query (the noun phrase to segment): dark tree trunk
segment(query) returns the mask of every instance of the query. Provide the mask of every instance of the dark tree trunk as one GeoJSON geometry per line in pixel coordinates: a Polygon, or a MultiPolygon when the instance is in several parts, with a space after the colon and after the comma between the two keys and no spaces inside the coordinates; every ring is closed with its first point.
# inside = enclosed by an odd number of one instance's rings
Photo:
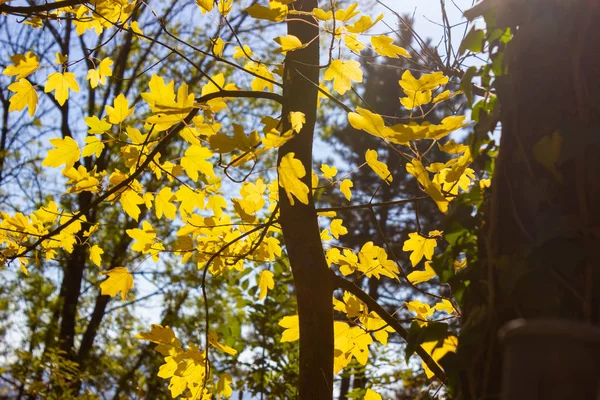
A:
{"type": "MultiPolygon", "coordinates": [[[[535,319],[549,317],[597,325],[600,319],[600,265],[597,260],[600,234],[600,81],[600,32],[596,25],[600,18],[600,2],[596,0],[547,0],[499,1],[496,17],[499,24],[513,27],[514,37],[507,47],[504,59],[508,74],[497,78],[497,92],[501,108],[502,138],[490,198],[486,207],[485,232],[480,238],[479,281],[472,282],[465,296],[465,327],[462,336],[477,340],[461,342],[463,359],[469,364],[463,375],[461,387],[464,399],[498,398],[501,390],[502,353],[497,331],[514,318],[535,319]]],[[[551,382],[536,381],[531,385],[547,385],[551,382]]]]}
{"type": "MultiPolygon", "coordinates": [[[[332,398],[333,382],[333,323],[332,286],[329,269],[324,256],[313,198],[310,192],[308,206],[297,201],[291,206],[284,190],[280,188],[279,198],[280,204],[280,221],[285,239],[285,243],[294,278],[298,306],[300,333],[299,398],[309,400],[328,400],[332,398]]],[[[302,180],[311,189],[312,152],[314,128],[316,115],[319,74],[319,36],[318,24],[311,16],[295,15],[293,21],[288,22],[288,33],[297,36],[302,42],[311,44],[300,50],[289,52],[285,62],[284,85],[284,94],[287,103],[283,111],[283,128],[284,132],[292,128],[287,119],[289,111],[299,111],[305,114],[306,121],[299,134],[280,148],[278,164],[287,153],[294,152],[294,157],[300,160],[306,169],[306,175],[302,180]]],[[[317,0],[299,0],[289,5],[299,11],[310,12],[313,8],[318,7],[317,0]]]]}

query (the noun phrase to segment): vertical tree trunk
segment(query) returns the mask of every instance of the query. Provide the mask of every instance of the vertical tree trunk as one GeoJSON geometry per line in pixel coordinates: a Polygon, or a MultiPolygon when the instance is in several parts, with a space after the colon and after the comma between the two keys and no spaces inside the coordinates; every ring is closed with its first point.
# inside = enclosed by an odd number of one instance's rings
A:
{"type": "MultiPolygon", "coordinates": [[[[511,319],[550,317],[581,321],[596,326],[600,319],[600,269],[597,252],[600,247],[600,97],[598,93],[600,78],[600,33],[596,25],[600,18],[600,2],[596,0],[546,0],[510,1],[500,1],[496,13],[497,20],[513,27],[514,37],[508,45],[504,59],[508,74],[498,78],[497,91],[502,110],[502,131],[501,144],[485,221],[486,236],[481,238],[480,281],[472,281],[465,298],[465,329],[463,335],[477,340],[462,342],[463,358],[471,364],[464,372],[461,387],[464,399],[497,398],[501,391],[502,344],[498,342],[498,330],[511,319]]],[[[544,385],[549,383],[540,381],[531,384],[544,385]]]]}
{"type": "MultiPolygon", "coordinates": [[[[309,204],[305,205],[297,201],[291,206],[284,191],[280,187],[280,220],[293,273],[297,297],[300,328],[300,355],[299,398],[307,400],[328,400],[332,398],[333,352],[333,326],[332,285],[330,281],[328,266],[323,253],[318,222],[312,195],[309,192],[309,204]]],[[[283,111],[283,128],[284,132],[292,128],[287,119],[289,111],[299,111],[305,114],[306,121],[299,134],[280,148],[278,163],[287,154],[291,152],[302,162],[307,172],[302,181],[311,189],[312,153],[313,138],[316,115],[319,74],[319,36],[318,24],[311,16],[301,15],[294,15],[294,20],[288,23],[288,33],[297,37],[304,43],[312,43],[301,50],[289,52],[285,60],[284,93],[287,103],[283,111]]],[[[299,11],[309,12],[317,6],[317,0],[300,0],[288,5],[299,11]]]]}

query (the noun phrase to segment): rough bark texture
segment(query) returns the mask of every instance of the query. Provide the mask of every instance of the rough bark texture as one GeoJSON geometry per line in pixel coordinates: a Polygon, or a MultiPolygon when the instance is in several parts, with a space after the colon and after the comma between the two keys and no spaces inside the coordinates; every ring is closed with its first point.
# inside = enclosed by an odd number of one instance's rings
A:
{"type": "MultiPolygon", "coordinates": [[[[330,273],[323,252],[317,218],[312,196],[309,194],[309,204],[305,205],[297,201],[291,206],[284,191],[280,187],[280,220],[293,273],[297,297],[300,328],[300,357],[299,398],[309,400],[328,400],[332,398],[333,354],[333,328],[332,285],[330,281],[330,273]]],[[[283,111],[284,132],[291,128],[286,116],[291,111],[299,111],[305,114],[306,121],[299,134],[280,148],[279,159],[291,152],[302,162],[307,172],[302,181],[311,189],[312,152],[313,138],[317,104],[317,87],[319,79],[319,47],[317,22],[310,16],[295,15],[293,21],[288,22],[288,33],[296,36],[304,43],[311,43],[306,48],[288,53],[286,58],[284,82],[284,95],[287,103],[283,111]]],[[[289,5],[300,11],[309,11],[318,6],[316,0],[300,0],[289,5]]]]}
{"type": "MultiPolygon", "coordinates": [[[[461,389],[463,399],[498,398],[501,390],[502,352],[498,337],[498,330],[511,319],[552,317],[598,325],[600,318],[600,269],[597,252],[600,247],[600,134],[600,84],[600,33],[596,25],[600,18],[600,2],[595,0],[498,1],[497,22],[513,28],[514,37],[507,47],[505,58],[508,73],[497,80],[498,98],[502,108],[502,131],[501,144],[485,221],[485,236],[481,238],[480,281],[473,281],[465,296],[465,336],[473,340],[461,342],[463,359],[470,366],[463,371],[461,389]],[[554,145],[544,146],[542,142],[551,138],[559,134],[554,145]],[[543,165],[545,158],[552,160],[552,154],[557,154],[556,160],[543,165]]],[[[538,380],[531,385],[547,385],[551,383],[538,380]]]]}

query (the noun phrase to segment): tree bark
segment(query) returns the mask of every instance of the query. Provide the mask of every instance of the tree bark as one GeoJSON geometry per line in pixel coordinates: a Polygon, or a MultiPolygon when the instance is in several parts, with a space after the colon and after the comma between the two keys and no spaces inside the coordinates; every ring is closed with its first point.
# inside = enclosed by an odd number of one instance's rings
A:
{"type": "MultiPolygon", "coordinates": [[[[496,20],[501,24],[511,26],[515,36],[508,45],[504,57],[507,73],[497,78],[497,90],[501,111],[502,132],[500,150],[493,179],[491,197],[486,207],[485,232],[480,238],[479,280],[473,280],[466,293],[464,308],[465,326],[461,335],[462,360],[468,360],[461,381],[462,397],[470,399],[497,398],[501,390],[503,356],[498,338],[498,329],[514,318],[533,319],[551,317],[597,325],[600,319],[600,267],[596,254],[600,244],[600,135],[600,97],[597,92],[600,79],[600,32],[594,24],[600,19],[600,3],[596,0],[555,0],[513,1],[506,0],[497,7],[496,20]]],[[[531,384],[546,385],[540,381],[531,384]]]]}
{"type": "MultiPolygon", "coordinates": [[[[292,207],[285,192],[280,186],[279,196],[280,208],[280,221],[293,274],[297,296],[300,332],[299,398],[309,400],[330,400],[333,396],[333,325],[332,286],[328,267],[323,252],[314,202],[310,191],[308,206],[297,201],[292,207]]],[[[301,131],[292,139],[279,149],[278,164],[286,154],[293,152],[302,163],[307,173],[302,180],[311,190],[312,150],[314,129],[316,118],[319,71],[319,56],[318,23],[311,16],[295,15],[294,20],[288,22],[288,33],[296,36],[304,43],[311,43],[305,48],[288,53],[285,61],[284,84],[284,96],[287,102],[283,111],[283,132],[292,129],[287,119],[289,111],[299,111],[305,114],[306,121],[301,131]]],[[[318,6],[317,0],[299,0],[289,5],[299,11],[309,11],[318,6]]]]}

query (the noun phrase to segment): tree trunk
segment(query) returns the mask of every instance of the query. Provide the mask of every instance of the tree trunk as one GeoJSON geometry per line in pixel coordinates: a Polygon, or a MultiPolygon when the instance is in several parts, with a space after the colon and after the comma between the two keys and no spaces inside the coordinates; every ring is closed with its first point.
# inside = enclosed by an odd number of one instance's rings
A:
{"type": "MultiPolygon", "coordinates": [[[[600,244],[600,97],[597,92],[600,80],[600,32],[595,25],[600,18],[600,2],[596,0],[504,0],[496,10],[496,19],[501,26],[511,26],[514,37],[507,47],[504,58],[508,73],[497,78],[498,99],[502,109],[501,119],[502,127],[501,144],[485,219],[485,232],[480,238],[479,280],[473,280],[465,296],[464,311],[465,327],[461,336],[462,360],[469,360],[461,381],[463,399],[498,398],[501,390],[502,352],[498,337],[499,329],[514,318],[534,319],[551,317],[597,325],[600,319],[600,266],[596,254],[600,244]]],[[[531,385],[545,385],[550,382],[536,381],[531,385]]]]}
{"type": "MultiPolygon", "coordinates": [[[[329,269],[324,256],[313,198],[309,190],[309,205],[296,201],[295,205],[291,205],[284,190],[280,188],[279,198],[280,204],[280,221],[285,239],[285,243],[294,278],[298,306],[300,333],[299,398],[309,400],[328,400],[332,399],[333,355],[333,322],[332,289],[329,269]]],[[[311,189],[311,183],[313,134],[316,116],[319,75],[319,56],[318,23],[311,16],[301,15],[294,15],[294,20],[288,22],[288,33],[297,37],[304,43],[312,43],[305,48],[288,53],[285,61],[284,84],[284,96],[287,102],[283,111],[283,132],[292,129],[287,118],[290,111],[304,112],[306,121],[299,134],[279,149],[278,164],[284,156],[291,152],[295,153],[294,157],[300,160],[306,169],[306,174],[302,181],[311,189]]],[[[300,0],[288,5],[299,11],[309,12],[317,6],[317,0],[300,0]]]]}

